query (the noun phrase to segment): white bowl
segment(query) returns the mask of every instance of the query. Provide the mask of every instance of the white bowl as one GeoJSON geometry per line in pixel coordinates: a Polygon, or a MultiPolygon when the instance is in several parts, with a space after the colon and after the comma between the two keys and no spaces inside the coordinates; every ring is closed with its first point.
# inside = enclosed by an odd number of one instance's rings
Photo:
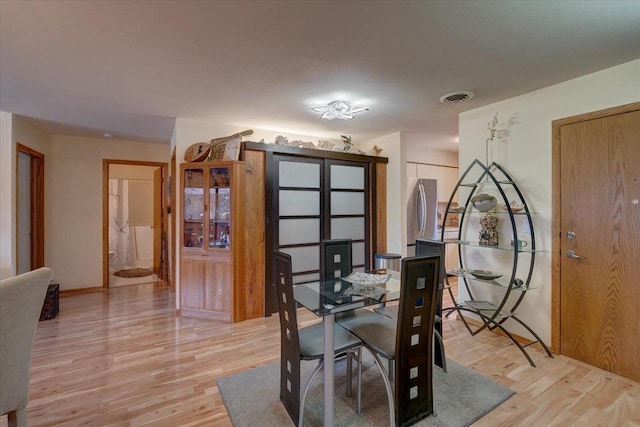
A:
{"type": "Polygon", "coordinates": [[[487,212],[492,209],[496,207],[497,203],[497,199],[493,196],[486,194],[480,194],[473,197],[471,200],[472,205],[478,210],[482,212],[487,212]]]}

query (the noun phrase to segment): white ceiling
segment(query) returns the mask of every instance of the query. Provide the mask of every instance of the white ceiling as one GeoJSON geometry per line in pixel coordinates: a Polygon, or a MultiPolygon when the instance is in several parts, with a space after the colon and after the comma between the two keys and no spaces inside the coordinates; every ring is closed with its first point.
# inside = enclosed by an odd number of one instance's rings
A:
{"type": "Polygon", "coordinates": [[[107,131],[117,138],[144,141],[169,141],[176,117],[251,128],[337,139],[346,132],[356,142],[398,131],[406,131],[413,140],[437,142],[456,150],[457,113],[640,58],[640,1],[203,1],[0,1],[0,109],[22,115],[47,132],[99,137],[107,131]],[[351,121],[322,121],[308,107],[339,99],[371,107],[351,121]],[[461,105],[445,105],[439,102],[440,95],[457,90],[472,90],[476,97],[461,105]]]}

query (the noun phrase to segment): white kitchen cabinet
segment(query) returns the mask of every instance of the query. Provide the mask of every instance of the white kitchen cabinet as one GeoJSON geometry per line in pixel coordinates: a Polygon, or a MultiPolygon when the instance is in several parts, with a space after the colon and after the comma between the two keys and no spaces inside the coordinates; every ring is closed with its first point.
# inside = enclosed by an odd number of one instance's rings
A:
{"type": "MultiPolygon", "coordinates": [[[[445,267],[447,271],[458,268],[458,250],[457,245],[453,244],[447,244],[445,247],[445,267]]],[[[445,228],[443,235],[444,241],[456,241],[458,238],[458,229],[456,228],[449,229],[445,228]]]]}
{"type": "Polygon", "coordinates": [[[428,179],[433,179],[438,180],[438,174],[439,166],[435,165],[423,164],[417,164],[417,178],[428,179]]]}
{"type": "Polygon", "coordinates": [[[454,201],[457,201],[457,191],[455,194],[454,193],[455,186],[458,180],[458,168],[453,167],[439,166],[438,169],[438,197],[439,201],[444,202],[448,202],[449,197],[454,194],[454,199],[454,201]]]}
{"type": "Polygon", "coordinates": [[[406,176],[407,180],[414,179],[418,178],[417,173],[417,166],[415,163],[411,163],[407,162],[406,165],[406,176]]]}

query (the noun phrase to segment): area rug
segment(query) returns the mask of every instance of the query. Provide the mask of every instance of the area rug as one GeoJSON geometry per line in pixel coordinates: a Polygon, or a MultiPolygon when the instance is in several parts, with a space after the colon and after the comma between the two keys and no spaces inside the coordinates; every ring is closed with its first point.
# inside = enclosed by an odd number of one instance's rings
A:
{"type": "MultiPolygon", "coordinates": [[[[434,366],[434,403],[436,414],[420,421],[414,426],[425,427],[456,427],[468,426],[497,407],[515,393],[511,390],[455,362],[448,360],[446,373],[434,366]]],[[[289,426],[294,425],[279,398],[279,362],[219,379],[217,383],[234,427],[265,426],[289,426]]],[[[346,397],[346,361],[336,362],[335,397],[335,420],[336,426],[360,427],[389,426],[389,415],[386,393],[381,375],[371,358],[365,351],[363,368],[362,405],[361,416],[355,412],[355,397],[346,397]]],[[[321,372],[316,378],[309,392],[305,406],[305,427],[322,426],[323,412],[323,380],[321,372]]],[[[304,384],[317,362],[302,362],[302,380],[304,384]]]]}
{"type": "Polygon", "coordinates": [[[114,273],[115,276],[125,278],[133,278],[149,276],[154,274],[152,270],[144,268],[134,268],[132,269],[126,269],[120,270],[114,273]]]}

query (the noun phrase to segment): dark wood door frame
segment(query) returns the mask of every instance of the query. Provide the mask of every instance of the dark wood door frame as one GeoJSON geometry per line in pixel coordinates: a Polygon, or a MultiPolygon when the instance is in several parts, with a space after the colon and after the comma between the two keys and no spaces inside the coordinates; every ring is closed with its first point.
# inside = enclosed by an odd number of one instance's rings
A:
{"type": "Polygon", "coordinates": [[[177,186],[176,176],[177,172],[176,151],[175,146],[172,151],[170,162],[170,179],[168,180],[167,199],[169,205],[166,211],[170,218],[169,222],[170,226],[170,230],[167,234],[171,236],[171,238],[167,239],[168,249],[170,256],[170,264],[169,268],[170,274],[170,282],[171,290],[175,292],[176,282],[176,249],[173,244],[173,242],[177,241],[176,226],[177,228],[175,210],[177,202],[177,186]]]}
{"type": "MultiPolygon", "coordinates": [[[[161,167],[163,180],[167,177],[168,163],[164,162],[153,162],[143,161],[125,160],[103,159],[103,212],[102,227],[103,231],[102,236],[103,260],[103,288],[109,288],[109,222],[109,165],[115,165],[146,166],[161,167]]],[[[162,208],[166,215],[166,197],[163,197],[162,208]]],[[[166,231],[167,224],[166,218],[162,224],[166,231]]],[[[169,251],[171,251],[171,246],[168,242],[169,246],[169,251]]]]}
{"type": "MultiPolygon", "coordinates": [[[[44,266],[44,181],[44,155],[24,145],[16,143],[16,166],[18,162],[19,153],[24,153],[30,157],[30,206],[30,252],[31,260],[30,265],[32,270],[39,268],[44,266]]],[[[18,263],[19,251],[17,250],[18,240],[18,227],[16,223],[16,271],[19,265],[18,263]]],[[[16,168],[16,191],[19,180],[18,176],[19,172],[17,165],[16,168]]],[[[18,213],[18,203],[16,203],[16,222],[20,221],[18,213]]]]}
{"type": "Polygon", "coordinates": [[[561,327],[561,252],[561,203],[562,197],[560,189],[561,179],[560,173],[561,167],[560,130],[562,126],[566,125],[620,114],[640,110],[640,102],[620,106],[574,116],[556,120],[552,122],[552,260],[552,287],[551,310],[552,317],[551,326],[551,350],[556,353],[561,353],[561,327]]]}

